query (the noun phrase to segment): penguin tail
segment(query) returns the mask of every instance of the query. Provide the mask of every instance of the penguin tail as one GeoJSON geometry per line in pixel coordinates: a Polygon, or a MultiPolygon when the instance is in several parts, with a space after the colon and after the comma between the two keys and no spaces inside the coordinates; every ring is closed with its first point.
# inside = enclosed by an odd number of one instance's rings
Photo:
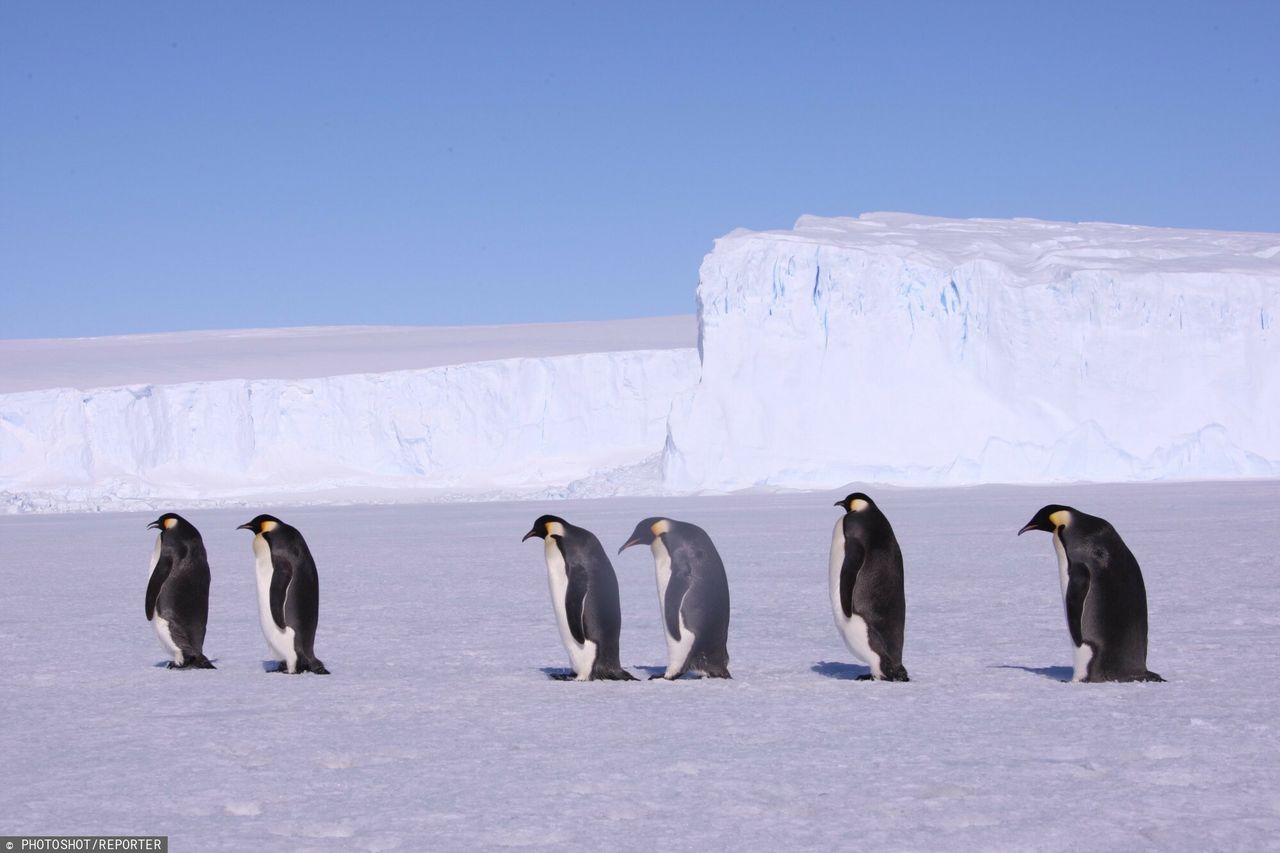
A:
{"type": "Polygon", "coordinates": [[[1148,682],[1165,682],[1166,680],[1160,675],[1149,670],[1147,670],[1143,679],[1141,680],[1148,682]]]}
{"type": "Polygon", "coordinates": [[[216,667],[208,658],[201,654],[191,659],[188,665],[192,668],[205,669],[216,669],[216,667]]]}

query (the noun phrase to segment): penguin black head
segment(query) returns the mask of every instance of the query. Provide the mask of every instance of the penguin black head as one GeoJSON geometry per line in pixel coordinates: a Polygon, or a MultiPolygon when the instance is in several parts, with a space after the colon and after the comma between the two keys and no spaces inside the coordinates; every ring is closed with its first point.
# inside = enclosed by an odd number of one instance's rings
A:
{"type": "Polygon", "coordinates": [[[865,494],[860,492],[856,492],[839,501],[835,502],[834,506],[842,507],[847,512],[860,512],[870,507],[875,508],[875,503],[865,494]]]}
{"type": "Polygon", "coordinates": [[[1071,508],[1066,506],[1051,504],[1041,508],[1025,526],[1019,531],[1018,535],[1031,531],[1055,532],[1058,528],[1068,526],[1075,511],[1071,508]]]}
{"type": "Polygon", "coordinates": [[[563,519],[553,515],[543,515],[535,521],[531,530],[522,537],[522,542],[534,537],[545,539],[549,536],[563,536],[567,523],[563,519]]]}
{"type": "Polygon", "coordinates": [[[264,534],[272,531],[278,528],[282,523],[280,520],[270,515],[263,514],[256,517],[250,521],[237,527],[236,529],[245,529],[257,534],[264,534]]]}
{"type": "Polygon", "coordinates": [[[641,544],[650,545],[660,536],[669,532],[671,528],[671,520],[661,517],[650,517],[638,523],[632,535],[619,549],[618,554],[632,546],[641,544]]]}
{"type": "Polygon", "coordinates": [[[166,513],[147,525],[147,529],[170,530],[181,527],[189,527],[190,525],[185,519],[175,513],[166,513]]]}

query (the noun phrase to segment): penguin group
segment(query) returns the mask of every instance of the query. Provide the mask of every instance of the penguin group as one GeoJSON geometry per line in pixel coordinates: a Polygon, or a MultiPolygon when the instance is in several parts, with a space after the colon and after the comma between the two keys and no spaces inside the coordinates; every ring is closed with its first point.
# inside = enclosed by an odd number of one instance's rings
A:
{"type": "MultiPolygon", "coordinates": [[[[1039,510],[1017,535],[1031,531],[1051,532],[1058,558],[1063,600],[1073,651],[1074,682],[1164,681],[1147,667],[1147,609],[1145,588],[1138,563],[1115,529],[1105,520],[1065,506],[1051,504],[1039,510]]],[[[870,670],[860,680],[909,681],[903,655],[906,610],[902,553],[888,518],[868,495],[856,491],[834,505],[844,510],[833,530],[829,569],[830,596],[835,624],[851,653],[870,670]]],[[[635,545],[649,545],[654,559],[659,608],[668,654],[666,671],[650,676],[671,681],[689,673],[709,678],[730,678],[727,644],[731,601],[724,564],[708,534],[695,524],[653,516],[638,523],[618,554],[635,545]]],[[[570,661],[571,674],[554,677],[566,680],[636,680],[620,663],[621,611],[617,579],[605,549],[593,533],[554,515],[542,515],[523,538],[542,538],[554,614],[570,661]]]]}
{"type": "MultiPolygon", "coordinates": [[[[1048,505],[1039,510],[1019,532],[1040,531],[1052,534],[1073,657],[1072,682],[1164,681],[1147,667],[1147,607],[1145,587],[1138,562],[1110,522],[1063,505],[1048,505]]],[[[834,504],[844,511],[834,526],[830,551],[829,586],[834,623],[852,655],[869,669],[863,680],[909,681],[903,658],[906,611],[902,552],[888,518],[868,495],[857,491],[834,504]]],[[[730,593],[725,565],[709,535],[699,526],[665,516],[641,520],[617,552],[648,544],[653,557],[660,617],[667,649],[667,666],[649,678],[675,680],[687,675],[729,680],[730,593]]],[[[621,610],[618,581],[606,550],[594,533],[554,515],[542,515],[522,539],[542,538],[554,615],[572,672],[554,677],[573,681],[636,680],[620,663],[621,610]]],[[[299,530],[265,513],[236,528],[251,531],[259,616],[263,634],[279,672],[330,674],[313,650],[320,606],[316,562],[299,530]]],[[[167,512],[147,526],[157,530],[145,600],[145,613],[174,669],[215,669],[204,651],[210,584],[209,560],[198,529],[179,515],[167,512]]]]}
{"type": "MultiPolygon", "coordinates": [[[[279,672],[330,674],[313,651],[319,608],[319,586],[315,562],[300,531],[269,515],[260,515],[237,528],[252,531],[259,616],[263,633],[279,672]]],[[[153,625],[162,647],[171,656],[168,669],[215,669],[214,664],[204,655],[203,644],[207,623],[210,576],[208,559],[199,530],[176,513],[165,513],[147,527],[159,531],[154,548],[146,597],[146,617],[153,625]]]]}

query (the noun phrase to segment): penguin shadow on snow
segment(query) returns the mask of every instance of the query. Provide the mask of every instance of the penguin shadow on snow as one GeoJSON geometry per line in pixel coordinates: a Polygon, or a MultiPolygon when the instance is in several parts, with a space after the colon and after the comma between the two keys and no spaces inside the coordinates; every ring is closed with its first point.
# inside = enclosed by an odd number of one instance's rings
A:
{"type": "Polygon", "coordinates": [[[1056,666],[1036,667],[1005,664],[991,666],[991,668],[1002,669],[1015,669],[1020,670],[1053,680],[1063,682],[1070,682],[1074,674],[1073,668],[1069,666],[1056,666]]]}
{"type": "Polygon", "coordinates": [[[811,671],[828,678],[840,680],[871,680],[871,667],[834,661],[821,661],[811,666],[811,671]]]}

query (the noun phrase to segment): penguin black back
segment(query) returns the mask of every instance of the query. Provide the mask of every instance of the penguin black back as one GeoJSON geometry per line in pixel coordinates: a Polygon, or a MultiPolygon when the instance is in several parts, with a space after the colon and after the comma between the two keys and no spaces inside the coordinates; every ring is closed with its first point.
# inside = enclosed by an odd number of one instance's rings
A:
{"type": "Polygon", "coordinates": [[[198,530],[177,513],[166,513],[148,525],[148,529],[158,529],[158,533],[145,600],[145,612],[148,621],[152,623],[163,647],[172,655],[171,668],[215,668],[202,651],[207,625],[210,574],[206,551],[198,530]]]}
{"type": "Polygon", "coordinates": [[[634,676],[622,668],[620,661],[621,612],[617,579],[610,560],[596,536],[585,528],[574,526],[558,516],[544,515],[537,519],[521,541],[536,537],[543,539],[553,608],[576,680],[634,680],[634,676]]]}
{"type": "Polygon", "coordinates": [[[1145,585],[1138,561],[1113,526],[1106,520],[1063,505],[1050,504],[1038,511],[1018,535],[1033,530],[1052,533],[1059,558],[1060,577],[1069,632],[1077,652],[1074,681],[1163,681],[1161,677],[1147,669],[1148,618],[1145,585]]]}
{"type": "Polygon", "coordinates": [[[906,682],[909,678],[902,662],[905,627],[905,598],[903,560],[900,548],[889,520],[868,495],[856,491],[834,505],[846,510],[834,530],[830,567],[830,585],[836,622],[850,650],[872,668],[871,678],[906,682]]]}
{"type": "Polygon", "coordinates": [[[730,593],[724,564],[710,536],[700,526],[665,517],[651,517],[640,521],[619,552],[638,544],[649,544],[654,556],[660,609],[668,648],[668,666],[661,678],[676,679],[686,672],[700,672],[711,678],[730,678],[727,641],[730,618],[730,593]]]}
{"type": "Polygon", "coordinates": [[[329,674],[327,670],[315,655],[314,642],[318,623],[319,583],[315,561],[304,538],[297,529],[270,515],[262,514],[238,528],[256,533],[254,548],[258,563],[257,569],[260,606],[260,620],[269,645],[281,657],[284,671],[329,674]]]}

